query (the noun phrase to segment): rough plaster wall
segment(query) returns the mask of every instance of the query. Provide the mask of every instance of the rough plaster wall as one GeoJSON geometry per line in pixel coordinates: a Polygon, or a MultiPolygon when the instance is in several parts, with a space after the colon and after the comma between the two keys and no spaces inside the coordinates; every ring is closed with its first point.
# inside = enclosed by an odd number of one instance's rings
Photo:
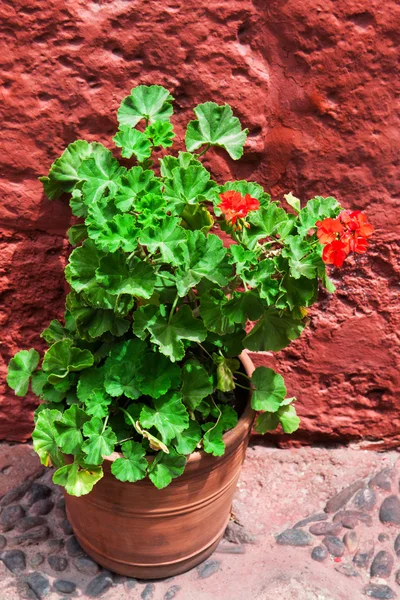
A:
{"type": "Polygon", "coordinates": [[[159,83],[169,88],[176,99],[174,120],[178,135],[182,135],[194,104],[211,99],[230,103],[250,133],[243,161],[234,164],[224,153],[210,152],[209,163],[218,182],[233,177],[257,180],[277,199],[290,190],[305,200],[315,195],[333,194],[347,207],[365,210],[377,229],[369,255],[349,260],[345,268],[331,272],[339,288],[336,297],[321,296],[319,306],[311,311],[311,327],[290,348],[274,357],[258,356],[255,361],[274,365],[287,379],[290,394],[296,394],[303,426],[293,439],[303,441],[381,440],[388,446],[400,441],[400,419],[396,389],[398,339],[396,335],[396,255],[399,226],[397,195],[398,123],[394,105],[398,82],[396,40],[399,29],[399,8],[393,0],[246,0],[229,1],[177,0],[54,1],[44,0],[3,0],[0,9],[2,148],[0,227],[2,359],[1,365],[0,438],[25,439],[29,436],[34,399],[17,399],[5,386],[6,362],[17,349],[41,346],[39,332],[63,311],[64,294],[63,267],[69,250],[64,236],[71,216],[65,201],[48,202],[37,179],[70,142],[78,138],[101,141],[109,146],[116,129],[116,107],[133,85],[159,83]]]}

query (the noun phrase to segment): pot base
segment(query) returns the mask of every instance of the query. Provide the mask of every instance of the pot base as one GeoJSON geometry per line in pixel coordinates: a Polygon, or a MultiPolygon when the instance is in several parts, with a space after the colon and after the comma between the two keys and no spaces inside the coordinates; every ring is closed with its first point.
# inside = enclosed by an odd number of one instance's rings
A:
{"type": "Polygon", "coordinates": [[[190,570],[204,561],[214,552],[222,538],[229,521],[229,518],[224,527],[216,539],[211,542],[211,544],[194,555],[181,560],[168,563],[151,565],[145,565],[133,564],[114,560],[100,553],[85,540],[81,538],[77,532],[74,532],[79,543],[84,551],[95,561],[103,567],[117,574],[138,579],[153,580],[163,579],[181,574],[190,570]]]}

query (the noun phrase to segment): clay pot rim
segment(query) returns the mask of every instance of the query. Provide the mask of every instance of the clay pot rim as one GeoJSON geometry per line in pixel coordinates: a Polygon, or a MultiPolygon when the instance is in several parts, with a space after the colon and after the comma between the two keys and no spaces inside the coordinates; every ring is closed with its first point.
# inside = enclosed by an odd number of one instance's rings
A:
{"type": "MultiPolygon", "coordinates": [[[[249,430],[249,425],[254,419],[256,413],[251,406],[251,394],[249,393],[247,403],[245,409],[240,417],[237,426],[223,434],[223,440],[225,444],[225,457],[231,450],[236,447],[238,438],[246,437],[249,430]]],[[[223,457],[216,457],[201,450],[202,451],[196,451],[188,455],[185,469],[186,473],[189,466],[196,468],[201,461],[214,462],[223,457]]],[[[256,369],[246,350],[244,350],[238,357],[242,364],[248,376],[256,369]]],[[[114,451],[111,455],[103,457],[105,463],[109,463],[108,466],[119,458],[123,457],[122,453],[114,451]]],[[[147,456],[148,459],[152,460],[154,456],[147,456]]]]}

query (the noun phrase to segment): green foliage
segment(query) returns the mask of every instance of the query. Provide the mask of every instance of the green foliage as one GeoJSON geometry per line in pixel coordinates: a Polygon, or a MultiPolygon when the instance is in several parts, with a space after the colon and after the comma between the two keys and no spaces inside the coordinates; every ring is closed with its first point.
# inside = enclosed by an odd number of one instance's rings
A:
{"type": "Polygon", "coordinates": [[[194,110],[197,119],[189,123],[186,134],[186,144],[187,150],[191,152],[206,144],[213,146],[221,146],[226,150],[232,159],[237,160],[243,155],[243,146],[246,140],[248,129],[242,130],[239,119],[233,116],[232,109],[227,105],[219,106],[213,102],[207,102],[197,106],[194,110]]]}
{"type": "Polygon", "coordinates": [[[142,479],[146,476],[147,468],[147,462],[145,456],[145,451],[142,445],[137,442],[127,441],[121,445],[122,454],[123,456],[112,463],[111,470],[114,476],[121,481],[125,481],[134,482],[142,479]]]}
{"type": "Polygon", "coordinates": [[[25,396],[28,390],[30,380],[32,374],[35,370],[39,362],[40,357],[38,352],[33,349],[28,350],[23,350],[17,353],[10,361],[8,369],[7,384],[14,390],[16,395],[21,396],[25,396]]]}
{"type": "Polygon", "coordinates": [[[303,207],[291,193],[283,196],[291,208],[287,213],[258,183],[243,181],[215,182],[199,157],[213,145],[225,150],[233,160],[241,157],[247,133],[229,106],[207,102],[194,108],[196,119],[187,124],[186,151],[160,158],[160,176],[152,168],[155,150],[172,147],[175,135],[171,121],[173,97],[164,87],[139,85],[123,100],[118,111],[119,129],[113,140],[124,158],[124,167],[103,144],[79,140],[69,145],[42,179],[46,195],[53,200],[67,192],[75,220],[67,235],[73,247],[64,273],[72,291],[67,295],[64,320],[53,320],[41,335],[49,346],[41,361],[35,349],[19,351],[10,361],[7,382],[17,395],[24,396],[30,388],[42,401],[35,413],[33,444],[44,466],[55,465],[54,482],[76,497],[88,493],[103,475],[101,465],[105,456],[113,455],[111,471],[118,480],[133,483],[147,477],[160,490],[183,473],[188,455],[200,449],[216,457],[225,454],[224,433],[236,426],[240,412],[237,391],[252,393],[252,407],[260,412],[255,427],[261,434],[280,426],[288,434],[300,425],[292,398],[287,398],[282,376],[264,367],[258,367],[249,379],[237,359],[244,348],[254,351],[279,351],[299,336],[305,326],[306,308],[317,300],[319,281],[330,292],[335,288],[327,275],[315,229],[316,222],[327,217],[336,217],[341,207],[334,198],[315,197],[303,207]],[[250,195],[252,208],[232,219],[221,205],[221,194],[237,192],[244,208],[250,195]]]}

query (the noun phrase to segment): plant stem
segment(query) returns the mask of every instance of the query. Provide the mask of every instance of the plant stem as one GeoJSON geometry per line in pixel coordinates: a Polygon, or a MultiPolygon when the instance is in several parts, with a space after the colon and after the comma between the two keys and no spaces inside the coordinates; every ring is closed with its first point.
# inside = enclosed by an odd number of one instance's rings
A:
{"type": "Polygon", "coordinates": [[[205,149],[197,155],[197,158],[199,158],[207,152],[211,146],[211,145],[212,144],[208,143],[205,149]]]}
{"type": "Polygon", "coordinates": [[[129,437],[129,438],[124,439],[118,442],[119,444],[120,445],[125,442],[128,441],[135,439],[133,437],[129,437]]]}
{"type": "Polygon", "coordinates": [[[179,300],[179,296],[177,293],[173,303],[169,316],[168,321],[168,323],[170,323],[175,311],[177,304],[179,300]]]}
{"type": "Polygon", "coordinates": [[[238,387],[252,392],[254,390],[246,386],[244,386],[240,384],[235,381],[235,388],[236,386],[238,387]]]}
{"type": "Polygon", "coordinates": [[[208,355],[211,360],[212,358],[212,357],[207,350],[203,347],[201,343],[198,342],[197,344],[198,344],[201,349],[202,349],[204,353],[208,355]]]}
{"type": "Polygon", "coordinates": [[[106,416],[104,424],[103,427],[102,432],[103,434],[105,430],[109,419],[109,415],[107,415],[107,418],[106,416]]]}

